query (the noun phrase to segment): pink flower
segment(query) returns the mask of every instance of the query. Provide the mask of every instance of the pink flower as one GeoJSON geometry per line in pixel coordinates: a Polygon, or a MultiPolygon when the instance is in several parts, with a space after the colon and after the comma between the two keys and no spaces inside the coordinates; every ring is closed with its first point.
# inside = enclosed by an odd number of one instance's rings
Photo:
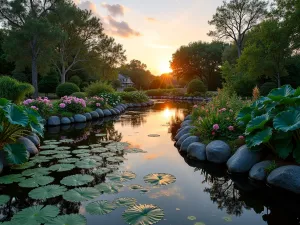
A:
{"type": "Polygon", "coordinates": [[[194,105],[193,108],[198,108],[198,105],[194,105]]]}
{"type": "Polygon", "coordinates": [[[218,124],[214,124],[213,126],[213,130],[217,131],[218,129],[219,131],[219,127],[220,128],[218,124]]]}
{"type": "Polygon", "coordinates": [[[99,107],[102,105],[100,103],[96,103],[96,106],[99,107]]]}
{"type": "Polygon", "coordinates": [[[66,106],[66,104],[64,103],[60,103],[59,106],[61,108],[65,108],[66,106]]]}
{"type": "Polygon", "coordinates": [[[233,110],[232,109],[229,110],[232,114],[233,110]]]}
{"type": "Polygon", "coordinates": [[[245,138],[245,137],[241,135],[242,136],[237,137],[241,140],[244,140],[245,138]]]}
{"type": "Polygon", "coordinates": [[[39,109],[35,106],[31,106],[32,109],[37,110],[39,109]]]}
{"type": "Polygon", "coordinates": [[[228,129],[230,131],[234,131],[234,127],[233,126],[229,126],[228,129]]]}
{"type": "Polygon", "coordinates": [[[225,108],[223,108],[218,111],[220,112],[224,112],[228,109],[225,108]]]}

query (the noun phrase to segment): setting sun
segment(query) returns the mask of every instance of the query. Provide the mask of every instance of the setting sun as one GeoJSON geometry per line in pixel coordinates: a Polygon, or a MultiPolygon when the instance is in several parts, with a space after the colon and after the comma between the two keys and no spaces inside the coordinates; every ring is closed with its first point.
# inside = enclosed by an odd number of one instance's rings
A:
{"type": "Polygon", "coordinates": [[[172,68],[171,70],[169,62],[162,62],[159,66],[159,71],[162,75],[164,73],[168,73],[172,72],[172,68]]]}

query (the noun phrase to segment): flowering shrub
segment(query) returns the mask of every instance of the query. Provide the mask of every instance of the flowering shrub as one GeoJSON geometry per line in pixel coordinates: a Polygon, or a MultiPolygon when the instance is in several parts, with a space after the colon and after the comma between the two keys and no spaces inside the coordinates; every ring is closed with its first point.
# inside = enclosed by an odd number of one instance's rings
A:
{"type": "Polygon", "coordinates": [[[28,99],[24,101],[23,100],[23,105],[26,105],[24,106],[29,107],[39,112],[41,116],[45,118],[49,116],[49,115],[53,110],[53,105],[50,100],[46,97],[44,98],[40,97],[36,99],[28,99]]]}
{"type": "Polygon", "coordinates": [[[119,94],[123,102],[124,101],[126,103],[140,103],[147,102],[149,101],[149,97],[143,92],[139,91],[135,91],[131,92],[120,92],[119,94]]]}
{"type": "Polygon", "coordinates": [[[86,106],[87,108],[86,101],[83,99],[71,96],[64,96],[56,103],[56,107],[59,113],[60,112],[69,112],[74,113],[76,114],[85,112],[86,106]]]}
{"type": "Polygon", "coordinates": [[[102,93],[98,95],[100,96],[99,97],[103,98],[107,104],[113,107],[117,106],[121,101],[121,97],[118,94],[114,93],[102,93]]]}
{"type": "Polygon", "coordinates": [[[92,97],[88,99],[86,97],[87,102],[87,106],[92,109],[95,110],[97,108],[107,108],[105,99],[101,97],[95,96],[93,97],[92,97]]]}

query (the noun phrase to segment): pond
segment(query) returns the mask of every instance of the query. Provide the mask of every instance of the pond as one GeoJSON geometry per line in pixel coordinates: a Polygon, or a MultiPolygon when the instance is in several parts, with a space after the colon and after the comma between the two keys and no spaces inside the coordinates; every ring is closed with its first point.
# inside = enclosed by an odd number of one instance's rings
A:
{"type": "MultiPolygon", "coordinates": [[[[11,197],[7,203],[0,206],[0,221],[9,221],[20,210],[36,205],[52,205],[60,208],[60,215],[69,214],[82,214],[86,219],[88,225],[109,224],[126,225],[125,219],[132,221],[143,219],[163,225],[214,225],[237,224],[250,225],[273,224],[288,225],[299,224],[300,212],[299,197],[268,188],[251,182],[245,176],[230,176],[226,171],[225,167],[207,163],[202,163],[186,159],[174,146],[173,138],[183,119],[191,110],[192,105],[187,103],[175,103],[165,101],[157,103],[151,108],[138,111],[128,111],[122,115],[113,119],[95,122],[87,125],[77,125],[73,128],[67,127],[59,127],[49,128],[45,135],[47,148],[41,151],[41,155],[32,159],[32,167],[22,170],[6,170],[4,175],[23,173],[21,177],[16,176],[13,180],[20,183],[14,183],[9,179],[0,185],[1,195],[7,195],[11,197]],[[131,205],[140,204],[146,204],[145,209],[141,214],[133,210],[129,210],[123,219],[123,212],[131,205]],[[36,187],[46,185],[49,189],[33,191],[36,187]],[[68,191],[73,189],[77,188],[76,193],[68,191]],[[150,216],[144,217],[146,210],[150,216]],[[76,174],[80,176],[74,177],[69,177],[76,174]],[[45,179],[39,179],[42,175],[45,179]],[[54,166],[59,164],[64,166],[54,166]],[[128,147],[125,142],[129,143],[128,147]]],[[[49,224],[64,224],[61,217],[57,221],[49,224]]],[[[69,225],[82,224],[75,218],[69,225]]],[[[36,224],[48,223],[40,221],[36,224]]]]}

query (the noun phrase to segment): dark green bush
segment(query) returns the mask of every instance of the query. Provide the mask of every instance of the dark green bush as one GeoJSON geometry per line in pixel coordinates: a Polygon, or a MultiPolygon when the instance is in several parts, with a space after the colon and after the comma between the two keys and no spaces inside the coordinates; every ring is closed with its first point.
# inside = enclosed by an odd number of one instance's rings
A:
{"type": "Polygon", "coordinates": [[[188,85],[187,92],[188,94],[192,94],[196,93],[196,92],[205,94],[207,90],[207,88],[202,81],[198,79],[195,79],[191,81],[188,85]]]}
{"type": "Polygon", "coordinates": [[[31,84],[27,83],[20,82],[10,77],[6,76],[2,76],[1,78],[0,76],[0,98],[5,98],[11,100],[15,103],[19,103],[23,100],[24,100],[26,96],[33,94],[34,90],[34,88],[31,84]]]}
{"type": "Polygon", "coordinates": [[[149,96],[184,96],[185,94],[185,90],[182,88],[175,88],[173,89],[153,89],[145,91],[145,93],[149,96]]]}
{"type": "Polygon", "coordinates": [[[124,90],[124,92],[130,92],[137,91],[137,89],[133,87],[126,87],[124,90]]]}
{"type": "Polygon", "coordinates": [[[56,89],[56,93],[58,97],[68,96],[76,92],[80,92],[80,89],[76,84],[67,82],[66,83],[58,85],[58,87],[56,89]]]}
{"type": "Polygon", "coordinates": [[[132,92],[120,92],[119,94],[123,102],[128,103],[139,103],[148,102],[149,100],[149,98],[144,92],[140,91],[134,91],[132,92]]]}
{"type": "Polygon", "coordinates": [[[79,76],[75,75],[73,76],[69,79],[70,84],[71,83],[72,83],[76,84],[79,88],[81,86],[82,80],[79,76]]]}
{"type": "Polygon", "coordinates": [[[83,98],[83,99],[88,96],[87,95],[85,92],[74,92],[76,93],[72,93],[72,96],[79,98],[83,98]]]}
{"type": "Polygon", "coordinates": [[[39,83],[39,92],[42,93],[47,93],[45,94],[51,93],[55,93],[55,91],[57,87],[59,84],[59,77],[57,76],[48,75],[43,77],[42,78],[39,83]]]}
{"type": "Polygon", "coordinates": [[[89,97],[98,96],[99,94],[106,93],[114,93],[115,91],[113,87],[109,84],[104,82],[98,81],[93,83],[92,83],[83,90],[87,93],[87,94],[89,97]]]}
{"type": "Polygon", "coordinates": [[[277,85],[273,82],[267,82],[263,84],[260,88],[260,92],[261,96],[267,96],[272,89],[277,88],[277,85]]]}

